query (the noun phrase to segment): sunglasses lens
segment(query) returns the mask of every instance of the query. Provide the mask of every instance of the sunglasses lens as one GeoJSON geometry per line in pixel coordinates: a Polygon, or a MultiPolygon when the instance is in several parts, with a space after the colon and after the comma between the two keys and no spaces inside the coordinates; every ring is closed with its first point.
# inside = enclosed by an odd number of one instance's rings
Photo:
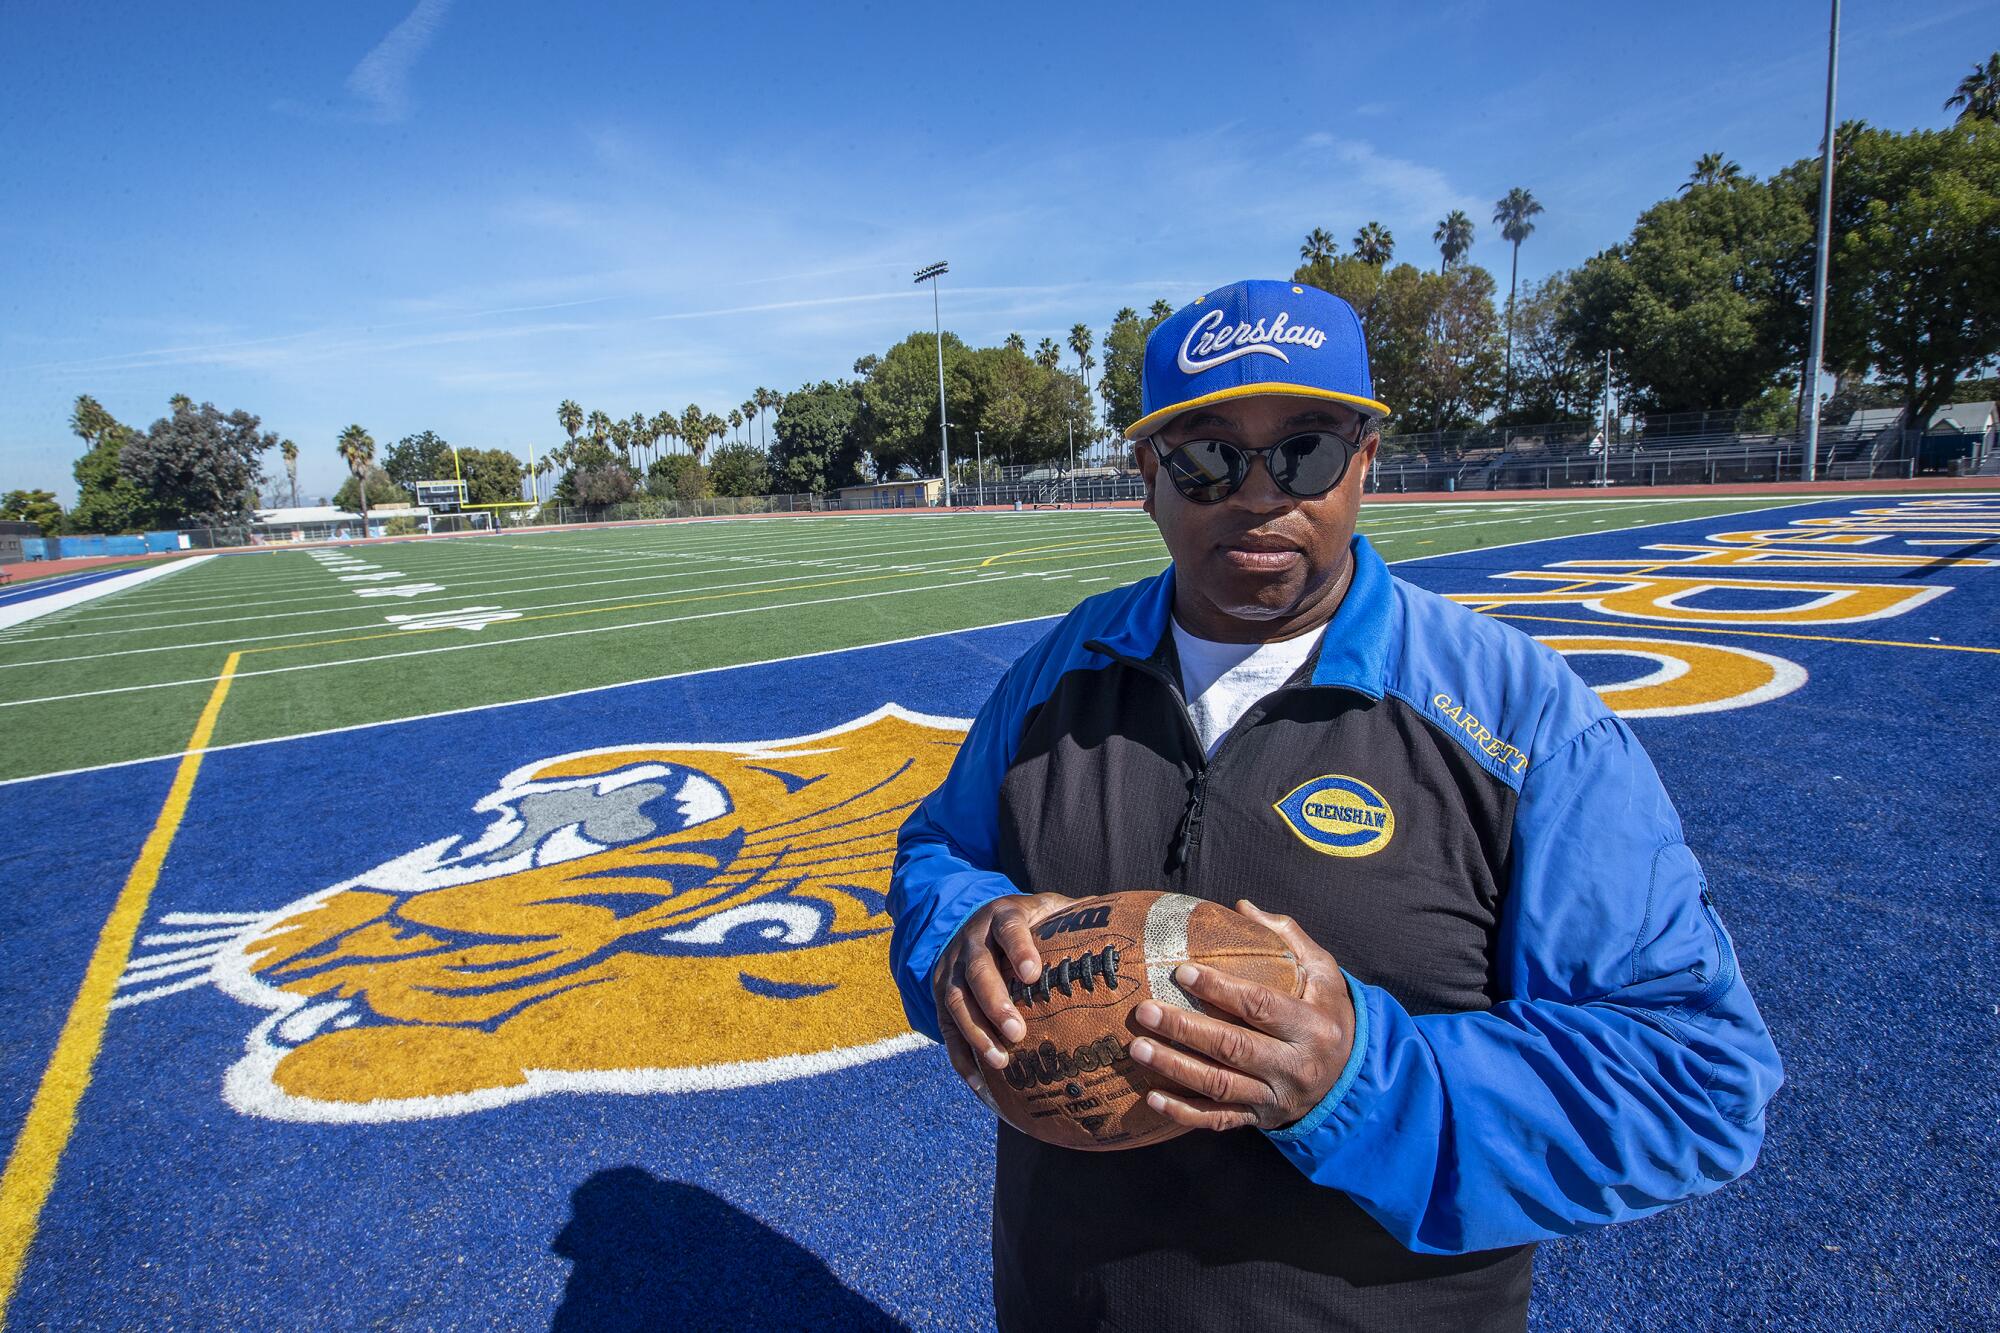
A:
{"type": "Polygon", "coordinates": [[[1300,498],[1314,498],[1324,494],[1340,482],[1354,453],[1353,445],[1338,436],[1328,432],[1314,432],[1286,439],[1268,458],[1273,466],[1274,481],[1287,493],[1300,498]]]}
{"type": "Polygon", "coordinates": [[[1183,496],[1198,503],[1209,504],[1221,502],[1239,487],[1247,470],[1247,457],[1232,445],[1219,441],[1194,441],[1175,450],[1164,459],[1171,481],[1183,496]]]}

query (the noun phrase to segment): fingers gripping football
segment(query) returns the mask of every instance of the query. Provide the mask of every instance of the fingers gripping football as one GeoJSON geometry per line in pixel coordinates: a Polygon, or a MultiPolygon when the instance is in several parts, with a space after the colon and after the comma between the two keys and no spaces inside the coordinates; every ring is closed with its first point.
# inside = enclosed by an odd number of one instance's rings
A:
{"type": "Polygon", "coordinates": [[[1299,1120],[1323,1099],[1338,1078],[1351,1050],[1353,1014],[1347,983],[1334,960],[1289,917],[1262,913],[1245,899],[1236,909],[1274,931],[1292,951],[1307,982],[1298,999],[1211,967],[1181,966],[1174,980],[1207,1011],[1199,1013],[1148,1001],[1134,1012],[1136,1021],[1165,1040],[1134,1042],[1131,1056],[1192,1095],[1157,1088],[1147,1099],[1155,1110],[1178,1123],[1199,1129],[1278,1128],[1299,1120]]]}
{"type": "Polygon", "coordinates": [[[987,903],[970,916],[941,955],[933,974],[933,989],[948,1055],[960,1076],[990,1105],[980,1066],[998,1071],[1009,1063],[1005,1043],[1021,1041],[1027,1027],[1010,994],[1010,983],[1031,984],[1040,977],[1041,964],[1032,929],[1032,921],[1072,900],[1061,894],[1011,895],[987,903]]]}

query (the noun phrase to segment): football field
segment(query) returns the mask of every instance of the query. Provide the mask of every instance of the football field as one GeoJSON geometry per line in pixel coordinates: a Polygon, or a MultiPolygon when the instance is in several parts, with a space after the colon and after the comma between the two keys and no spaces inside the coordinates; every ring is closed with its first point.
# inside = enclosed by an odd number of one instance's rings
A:
{"type": "MultiPolygon", "coordinates": [[[[888,973],[887,895],[897,827],[943,773],[999,674],[1077,601],[1161,570],[1166,553],[1143,513],[1110,511],[741,519],[221,554],[48,591],[50,612],[9,624],[34,597],[0,599],[0,1069],[0,1327],[989,1330],[988,1239],[993,1120],[906,1023],[888,973]]],[[[1631,1328],[1959,1330],[2000,1326],[2000,833],[2000,494],[1631,499],[1370,504],[1360,526],[1401,578],[1528,632],[1564,658],[1636,730],[1667,786],[1786,1068],[1758,1166],[1744,1179],[1647,1219],[1542,1245],[1530,1322],[1539,1333],[1631,1328]]]]}
{"type": "MultiPolygon", "coordinates": [[[[208,744],[249,742],[1057,614],[1090,594],[1162,569],[1166,553],[1148,516],[1134,510],[919,516],[767,518],[225,554],[134,590],[0,631],[0,720],[10,740],[0,758],[0,780],[178,753],[187,746],[206,704],[226,678],[228,691],[208,744]]],[[[1384,505],[1368,508],[1364,529],[1389,561],[1769,506],[1768,500],[1738,498],[1688,501],[1563,501],[1384,505]]]]}

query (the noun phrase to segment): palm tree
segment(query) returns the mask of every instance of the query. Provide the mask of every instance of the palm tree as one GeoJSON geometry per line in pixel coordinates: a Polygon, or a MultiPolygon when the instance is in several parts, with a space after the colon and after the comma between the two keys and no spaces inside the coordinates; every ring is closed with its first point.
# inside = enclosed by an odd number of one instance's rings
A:
{"type": "Polygon", "coordinates": [[[288,438],[281,440],[279,447],[288,477],[292,507],[298,507],[297,470],[298,446],[288,438]]]}
{"type": "Polygon", "coordinates": [[[367,431],[358,424],[352,424],[340,433],[336,451],[346,464],[356,480],[359,497],[362,537],[368,536],[368,499],[366,493],[366,482],[374,460],[375,443],[367,431]]]}
{"type": "Polygon", "coordinates": [[[1095,431],[1094,406],[1090,397],[1090,371],[1096,364],[1091,354],[1092,332],[1085,324],[1078,322],[1071,329],[1068,340],[1068,347],[1078,356],[1080,377],[1083,385],[1087,419],[1083,426],[1086,448],[1095,431]]]}
{"type": "Polygon", "coordinates": [[[740,436],[740,431],[744,421],[744,415],[740,409],[732,408],[726,419],[727,429],[731,435],[740,436]]]}
{"type": "Polygon", "coordinates": [[[1518,271],[1518,255],[1520,245],[1536,228],[1529,219],[1543,212],[1543,207],[1526,188],[1514,187],[1501,199],[1496,201],[1493,221],[1501,226],[1502,237],[1513,245],[1513,251],[1507,319],[1506,365],[1507,369],[1506,402],[1508,409],[1512,408],[1512,364],[1511,353],[1518,271]]]}
{"type": "Polygon", "coordinates": [[[690,455],[697,457],[705,446],[705,423],[709,419],[699,406],[691,403],[682,413],[679,435],[684,446],[690,455]]]}
{"type": "Polygon", "coordinates": [[[1697,160],[1689,179],[1681,187],[1682,194],[1698,187],[1734,183],[1742,178],[1740,165],[1727,159],[1724,153],[1710,152],[1701,155],[1697,160]]]}
{"type": "Polygon", "coordinates": [[[1330,261],[1337,255],[1337,243],[1330,233],[1319,227],[1315,227],[1308,234],[1300,249],[1300,256],[1308,265],[1322,261],[1330,261]]]}
{"type": "Polygon", "coordinates": [[[679,438],[679,422],[672,412],[663,410],[655,415],[651,424],[651,428],[656,438],[663,441],[671,441],[679,438]]]}
{"type": "Polygon", "coordinates": [[[1393,234],[1378,222],[1370,221],[1358,231],[1353,241],[1357,256],[1367,263],[1379,267],[1385,266],[1392,256],[1394,245],[1393,234]]]}
{"type": "Polygon", "coordinates": [[[1944,109],[1962,108],[1956,122],[1961,124],[1969,120],[1993,122],[2000,122],[2000,52],[1995,52],[1982,64],[1975,64],[1972,72],[1960,81],[1953,96],[1944,101],[1944,109]]]}
{"type": "Polygon", "coordinates": [[[604,444],[610,433],[611,421],[607,414],[600,410],[592,410],[586,419],[590,437],[594,443],[604,444]]]}
{"type": "Polygon", "coordinates": [[[1149,316],[1156,322],[1164,320],[1173,314],[1173,307],[1164,299],[1157,299],[1149,308],[1149,316]]]}
{"type": "Polygon", "coordinates": [[[1059,367],[1061,355],[1061,349],[1053,339],[1044,337],[1038,345],[1034,360],[1045,369],[1052,371],[1059,367]]]}
{"type": "Polygon", "coordinates": [[[1474,238],[1474,225],[1464,211],[1455,209],[1439,223],[1433,235],[1433,241],[1440,247],[1442,259],[1440,272],[1459,261],[1468,253],[1474,238]]]}
{"type": "Polygon", "coordinates": [[[624,418],[609,422],[608,431],[612,446],[629,472],[631,467],[630,448],[632,443],[629,424],[624,418]]]}
{"type": "Polygon", "coordinates": [[[631,449],[643,459],[643,451],[649,437],[649,422],[643,413],[635,412],[632,416],[623,420],[631,449]]]}
{"type": "Polygon", "coordinates": [[[584,413],[578,404],[572,400],[564,399],[558,409],[558,421],[571,441],[575,440],[584,420],[584,413]]]}
{"type": "Polygon", "coordinates": [[[1025,338],[1019,332],[1010,332],[1004,340],[1003,345],[1007,351],[1021,354],[1025,356],[1026,352],[1025,338]]]}

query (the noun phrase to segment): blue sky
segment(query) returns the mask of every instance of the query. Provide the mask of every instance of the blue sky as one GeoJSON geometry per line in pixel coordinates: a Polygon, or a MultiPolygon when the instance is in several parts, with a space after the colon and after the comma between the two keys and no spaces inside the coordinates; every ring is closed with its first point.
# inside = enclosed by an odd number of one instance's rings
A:
{"type": "MultiPolygon", "coordinates": [[[[974,343],[1057,334],[1162,296],[1177,304],[1240,276],[1288,276],[1304,231],[1323,224],[1345,242],[1364,220],[1383,220],[1404,257],[1435,263],[1430,230],[1454,206],[1481,224],[1473,255],[1506,282],[1507,251],[1487,219],[1499,194],[1526,185],[1548,208],[1521,256],[1523,279],[1572,265],[1626,235],[1638,210],[1676,188],[1699,152],[1720,149],[1760,176],[1816,150],[1822,110],[1826,9],[1822,3],[1547,4],[604,5],[355,0],[342,5],[0,5],[0,484],[73,492],[69,404],[89,391],[126,422],[149,424],[175,392],[250,410],[301,445],[301,490],[330,493],[342,475],[334,437],[358,421],[383,445],[417,429],[522,454],[560,439],[553,409],[564,396],[621,415],[697,403],[724,412],[760,385],[782,390],[848,372],[854,359],[931,323],[911,269],[945,258],[944,321],[974,343]]],[[[1942,98],[2000,39],[2000,2],[1849,0],[1844,13],[1840,115],[1900,128],[1946,124],[1942,98]]]]}

